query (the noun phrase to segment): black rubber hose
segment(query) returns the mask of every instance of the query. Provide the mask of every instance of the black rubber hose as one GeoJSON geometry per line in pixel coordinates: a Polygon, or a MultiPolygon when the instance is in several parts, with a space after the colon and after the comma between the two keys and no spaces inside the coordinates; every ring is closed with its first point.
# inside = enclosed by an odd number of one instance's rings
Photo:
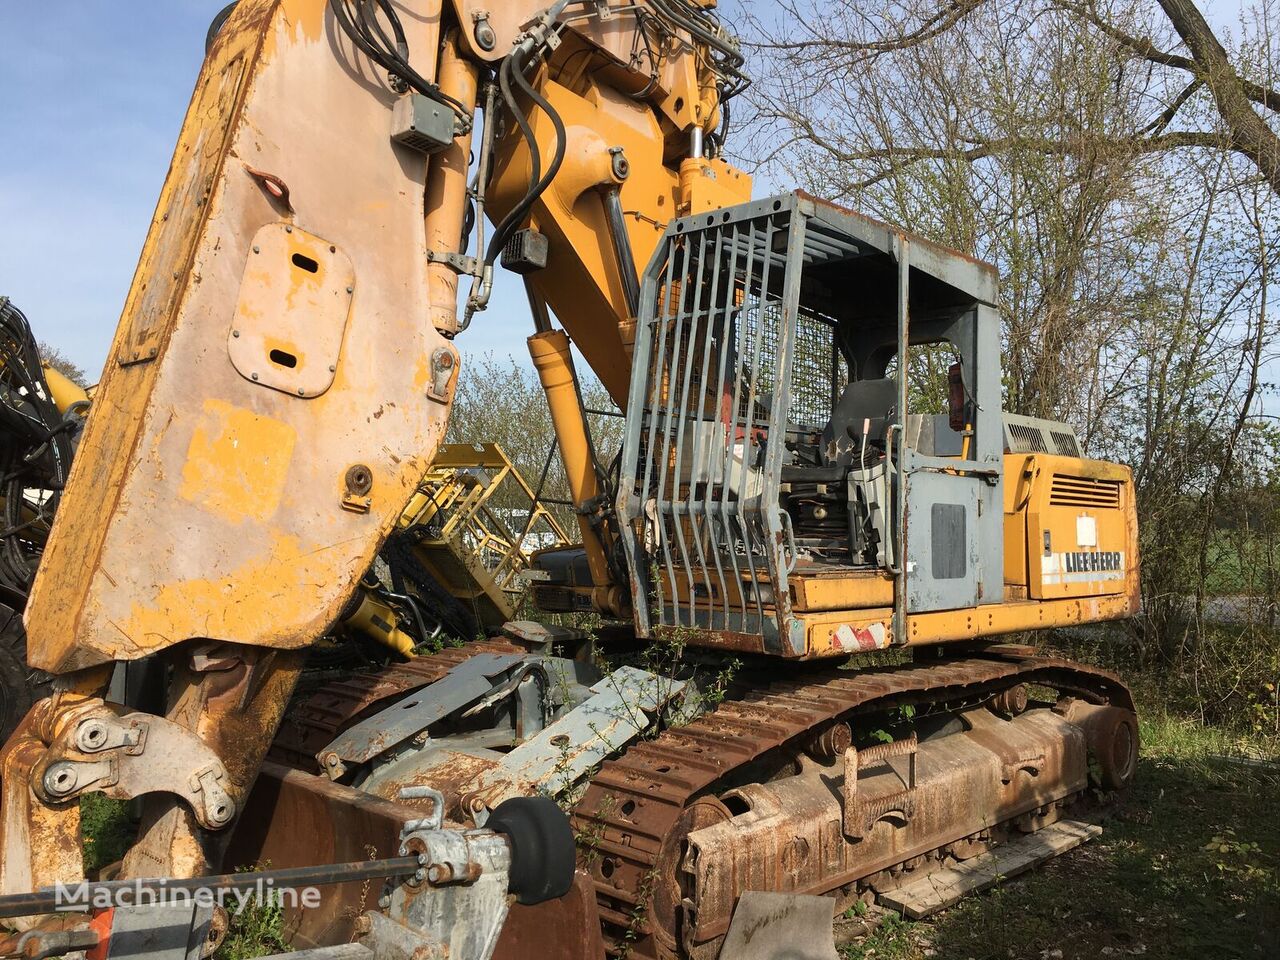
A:
{"type": "Polygon", "coordinates": [[[205,46],[207,54],[211,48],[216,38],[227,20],[237,5],[238,0],[234,0],[217,13],[211,22],[207,32],[205,46]]]}
{"type": "Polygon", "coordinates": [[[527,116],[522,112],[511,88],[511,74],[521,69],[518,51],[504,59],[498,73],[500,95],[504,104],[515,120],[530,152],[531,171],[529,188],[521,200],[498,225],[486,250],[482,252],[485,263],[490,265],[494,263],[519,219],[521,210],[525,208],[541,176],[541,153],[527,116]]]}
{"type": "MultiPolygon", "coordinates": [[[[549,102],[530,84],[523,71],[523,62],[512,63],[509,73],[526,96],[549,117],[556,131],[556,152],[545,174],[535,181],[522,201],[503,219],[490,243],[484,262],[490,265],[496,261],[498,255],[516,227],[526,216],[536,200],[547,188],[558,173],[563,162],[567,148],[567,132],[562,119],[549,102]]],[[[512,102],[511,106],[518,120],[522,120],[522,132],[526,130],[527,122],[512,102]]],[[[527,135],[533,143],[531,128],[527,135]]]]}

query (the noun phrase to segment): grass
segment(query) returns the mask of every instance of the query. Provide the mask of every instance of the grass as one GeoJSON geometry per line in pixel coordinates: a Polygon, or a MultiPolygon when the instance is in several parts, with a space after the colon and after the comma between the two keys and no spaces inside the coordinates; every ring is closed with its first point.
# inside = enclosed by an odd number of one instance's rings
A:
{"type": "MultiPolygon", "coordinates": [[[[1221,758],[1280,758],[1280,739],[1244,735],[1197,724],[1155,707],[1141,710],[1143,751],[1135,791],[1118,814],[1106,823],[1103,837],[1046,865],[1041,870],[965,902],[931,920],[913,923],[892,917],[871,936],[842,950],[845,960],[1088,960],[1142,956],[1158,960],[1244,960],[1280,957],[1280,769],[1221,758]]],[[[245,960],[287,950],[282,912],[277,905],[253,903],[233,921],[215,960],[245,960]]],[[[81,800],[88,869],[95,870],[119,858],[133,838],[125,804],[92,794],[81,800]]]]}
{"type": "Polygon", "coordinates": [[[846,960],[1085,960],[1139,956],[1171,960],[1272,958],[1280,956],[1280,770],[1235,763],[1219,756],[1277,755],[1275,743],[1251,741],[1158,714],[1143,723],[1144,754],[1134,792],[1119,813],[1106,823],[1103,837],[1046,865],[1041,870],[965,902],[931,920],[912,923],[894,918],[862,942],[843,948],[846,960]]]}
{"type": "MultiPolygon", "coordinates": [[[[227,904],[230,915],[227,935],[214,955],[214,960],[245,960],[290,951],[291,947],[287,944],[283,909],[278,901],[261,901],[255,896],[248,900],[243,910],[234,912],[235,901],[232,897],[227,904]]],[[[86,875],[93,876],[103,867],[113,864],[122,858],[136,837],[136,825],[129,815],[127,803],[90,792],[81,799],[81,822],[84,839],[84,859],[86,875]]]]}
{"type": "Polygon", "coordinates": [[[90,793],[83,796],[80,801],[82,833],[84,837],[84,865],[87,876],[95,876],[98,870],[121,859],[134,840],[136,830],[128,814],[127,805],[124,801],[114,800],[98,793],[90,793]]]}
{"type": "Polygon", "coordinates": [[[230,915],[227,935],[215,953],[212,960],[245,960],[292,951],[286,940],[284,911],[279,901],[268,898],[264,903],[255,896],[248,901],[242,911],[236,913],[229,902],[228,908],[230,915]]]}

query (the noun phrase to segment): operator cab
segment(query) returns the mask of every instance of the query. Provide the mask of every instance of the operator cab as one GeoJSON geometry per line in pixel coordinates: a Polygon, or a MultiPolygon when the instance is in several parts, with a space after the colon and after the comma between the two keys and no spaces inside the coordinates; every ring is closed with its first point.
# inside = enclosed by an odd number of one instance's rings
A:
{"type": "Polygon", "coordinates": [[[904,586],[907,612],[966,608],[1002,600],[1002,437],[996,271],[985,264],[867,218],[797,193],[686,218],[671,225],[644,278],[617,512],[631,567],[638,628],[685,626],[764,638],[765,652],[790,653],[792,607],[806,603],[812,581],[855,583],[848,606],[892,606],[904,586]]]}

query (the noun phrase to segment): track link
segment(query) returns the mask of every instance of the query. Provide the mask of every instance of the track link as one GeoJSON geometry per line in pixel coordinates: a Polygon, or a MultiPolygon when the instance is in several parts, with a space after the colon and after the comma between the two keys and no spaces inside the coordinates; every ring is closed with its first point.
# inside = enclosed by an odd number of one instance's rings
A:
{"type": "Polygon", "coordinates": [[[1040,684],[1096,702],[1133,710],[1132,697],[1123,683],[1112,674],[1059,659],[1017,655],[990,655],[854,672],[826,672],[771,685],[740,700],[726,702],[683,727],[670,729],[605,763],[574,810],[574,824],[596,887],[598,906],[611,952],[639,958],[669,957],[679,952],[676,929],[682,897],[676,879],[682,854],[680,845],[699,798],[717,794],[736,771],[785,751],[798,749],[835,722],[904,705],[976,705],[1015,683],[1040,684]]]}
{"type": "Polygon", "coordinates": [[[522,648],[508,642],[498,641],[475,641],[366,673],[357,674],[324,684],[291,706],[276,736],[269,754],[270,759],[312,773],[320,773],[315,756],[346,728],[387,705],[386,701],[406,695],[441,679],[457,665],[479,654],[503,654],[524,652],[522,648]]]}

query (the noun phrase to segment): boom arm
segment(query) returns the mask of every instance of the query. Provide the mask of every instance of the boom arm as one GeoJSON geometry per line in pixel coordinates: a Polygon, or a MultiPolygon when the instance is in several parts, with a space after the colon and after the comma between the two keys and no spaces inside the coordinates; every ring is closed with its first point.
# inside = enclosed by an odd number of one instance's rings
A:
{"type": "Polygon", "coordinates": [[[158,793],[125,874],[197,873],[218,856],[216,839],[244,798],[297,678],[303,650],[338,618],[443,440],[459,368],[458,272],[476,274],[478,290],[514,231],[531,223],[549,239],[549,265],[530,281],[536,299],[549,303],[616,400],[626,397],[635,271],[672,215],[742,196],[748,181],[704,152],[720,119],[719,97],[739,83],[733,56],[695,0],[497,5],[491,16],[470,0],[241,0],[217,34],[201,72],[27,611],[31,665],[66,677],[55,697],[36,706],[1,754],[5,823],[31,826],[4,836],[0,888],[22,890],[79,878],[77,796],[97,787],[89,768],[70,778],[48,764],[81,764],[76,730],[117,710],[100,700],[111,663],[174,650],[170,735],[190,740],[176,768],[141,766],[154,777],[139,792],[158,793]],[[465,259],[466,186],[477,96],[495,71],[507,111],[485,118],[481,155],[494,158],[482,191],[499,226],[476,270],[465,259]]]}
{"type": "MultiPolygon", "coordinates": [[[[88,426],[33,596],[29,623],[32,664],[55,673],[144,656],[193,637],[280,648],[305,647],[337,617],[444,436],[457,371],[455,242],[463,216],[468,134],[429,157],[390,141],[394,110],[404,97],[333,15],[346,4],[321,0],[243,0],[219,33],[202,72],[103,377],[97,411],[88,426]]],[[[494,65],[521,91],[509,100],[528,120],[545,171],[562,155],[558,175],[519,213],[534,167],[522,124],[508,113],[485,122],[495,137],[488,206],[495,219],[515,213],[512,229],[530,222],[549,238],[548,265],[530,279],[616,400],[624,402],[629,375],[627,285],[610,225],[610,202],[619,204],[634,268],[655,249],[663,223],[675,213],[740,198],[750,183],[721,161],[693,155],[720,120],[715,59],[680,26],[692,15],[689,1],[559,5],[564,21],[539,18],[536,3],[509,4],[487,21],[465,0],[452,5],[395,4],[417,76],[434,79],[469,124],[477,77],[494,65]]]]}

